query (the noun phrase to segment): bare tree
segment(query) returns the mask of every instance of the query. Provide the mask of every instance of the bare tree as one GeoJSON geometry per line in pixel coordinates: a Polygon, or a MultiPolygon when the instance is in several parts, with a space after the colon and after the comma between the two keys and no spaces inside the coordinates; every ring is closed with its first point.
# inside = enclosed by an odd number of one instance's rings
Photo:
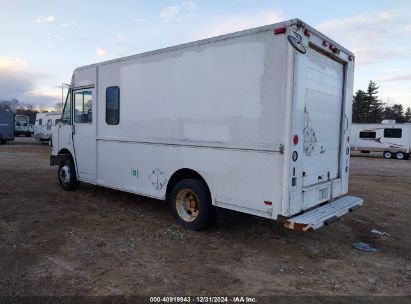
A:
{"type": "Polygon", "coordinates": [[[62,104],[59,102],[55,104],[54,109],[55,111],[60,112],[62,111],[62,104]]]}

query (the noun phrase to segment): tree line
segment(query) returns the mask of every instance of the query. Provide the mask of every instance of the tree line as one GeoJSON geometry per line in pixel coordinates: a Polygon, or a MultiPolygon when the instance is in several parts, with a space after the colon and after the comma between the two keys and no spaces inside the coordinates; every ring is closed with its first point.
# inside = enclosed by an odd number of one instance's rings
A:
{"type": "Polygon", "coordinates": [[[0,103],[0,111],[11,111],[15,113],[17,115],[25,115],[29,117],[29,123],[34,124],[37,112],[39,111],[35,110],[33,105],[20,102],[18,99],[14,98],[13,99],[7,100],[1,100],[0,103]]]}
{"type": "MultiPolygon", "coordinates": [[[[14,98],[13,99],[5,100],[0,100],[0,111],[10,111],[16,114],[17,115],[25,115],[29,117],[29,123],[34,125],[35,121],[37,112],[38,113],[48,112],[44,106],[38,106],[36,109],[32,104],[20,102],[18,99],[14,98]]],[[[60,103],[56,103],[54,111],[61,111],[61,105],[60,103]]]]}
{"type": "Polygon", "coordinates": [[[352,119],[353,123],[381,123],[382,120],[396,120],[397,123],[411,123],[411,107],[407,107],[405,111],[401,104],[388,104],[383,102],[378,96],[378,92],[379,86],[374,81],[370,81],[366,90],[360,90],[356,91],[353,98],[352,113],[352,119]]]}

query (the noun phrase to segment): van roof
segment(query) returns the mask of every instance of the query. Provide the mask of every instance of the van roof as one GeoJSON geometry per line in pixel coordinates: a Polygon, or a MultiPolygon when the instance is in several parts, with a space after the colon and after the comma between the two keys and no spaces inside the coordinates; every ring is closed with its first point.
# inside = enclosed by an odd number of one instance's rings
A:
{"type": "Polygon", "coordinates": [[[276,28],[281,27],[286,27],[297,24],[301,24],[310,31],[310,32],[323,39],[325,39],[334,45],[338,46],[339,49],[349,55],[353,55],[354,54],[337,43],[314,28],[308,25],[298,18],[290,19],[290,20],[258,27],[226,34],[182,44],[177,45],[146,52],[105,61],[83,66],[77,68],[73,71],[76,71],[84,69],[108,64],[118,62],[125,61],[157,54],[181,49],[193,46],[205,44],[227,39],[243,36],[265,31],[270,31],[276,28]]]}

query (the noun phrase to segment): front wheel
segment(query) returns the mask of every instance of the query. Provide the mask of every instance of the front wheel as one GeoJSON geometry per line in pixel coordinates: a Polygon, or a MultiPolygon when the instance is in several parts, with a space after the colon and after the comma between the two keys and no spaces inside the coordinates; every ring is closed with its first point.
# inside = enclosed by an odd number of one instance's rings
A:
{"type": "Polygon", "coordinates": [[[194,179],[186,179],[177,183],[172,190],[169,198],[169,202],[173,216],[177,222],[187,229],[199,231],[205,228],[212,223],[215,218],[216,211],[214,206],[212,206],[210,193],[204,182],[194,179]]]}
{"type": "Polygon", "coordinates": [[[406,158],[405,153],[401,152],[397,152],[395,155],[396,159],[400,160],[404,160],[406,158]]]}
{"type": "Polygon", "coordinates": [[[74,162],[71,158],[67,157],[67,158],[64,162],[59,165],[58,174],[58,176],[59,182],[62,188],[67,191],[75,190],[78,186],[78,182],[75,170],[74,162]]]}
{"type": "Polygon", "coordinates": [[[385,159],[391,159],[393,156],[393,154],[389,151],[384,151],[383,156],[385,159]]]}

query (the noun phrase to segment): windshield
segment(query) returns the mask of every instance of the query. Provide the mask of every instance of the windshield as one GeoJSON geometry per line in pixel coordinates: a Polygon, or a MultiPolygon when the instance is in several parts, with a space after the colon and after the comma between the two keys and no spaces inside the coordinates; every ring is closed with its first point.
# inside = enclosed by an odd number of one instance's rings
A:
{"type": "Polygon", "coordinates": [[[61,122],[65,124],[70,124],[71,122],[71,89],[69,89],[66,99],[63,112],[62,115],[61,122]]]}

